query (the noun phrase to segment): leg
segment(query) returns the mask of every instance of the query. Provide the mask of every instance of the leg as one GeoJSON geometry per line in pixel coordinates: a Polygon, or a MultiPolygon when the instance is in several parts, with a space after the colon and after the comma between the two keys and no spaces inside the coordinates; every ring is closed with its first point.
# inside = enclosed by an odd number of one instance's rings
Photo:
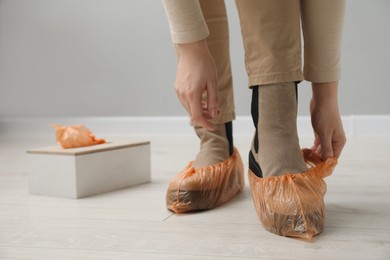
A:
{"type": "Polygon", "coordinates": [[[231,68],[229,46],[229,39],[228,22],[224,0],[200,0],[200,3],[204,17],[210,33],[209,37],[207,39],[208,46],[217,66],[218,80],[218,86],[219,108],[221,109],[221,113],[216,120],[216,123],[225,123],[235,119],[233,88],[231,68]]]}
{"type": "Polygon", "coordinates": [[[338,83],[340,76],[340,54],[342,33],[345,8],[345,0],[323,0],[315,1],[301,0],[301,16],[304,39],[304,71],[305,79],[312,82],[313,95],[310,106],[312,126],[315,134],[314,149],[324,158],[334,157],[338,158],[345,144],[346,140],[340,116],[338,105],[338,83]]]}
{"type": "Polygon", "coordinates": [[[233,152],[232,124],[231,122],[235,117],[231,67],[229,49],[229,39],[228,24],[224,0],[200,0],[200,3],[204,17],[210,33],[207,42],[209,49],[216,63],[218,76],[218,86],[219,108],[222,112],[215,120],[216,127],[215,131],[209,131],[194,124],[195,130],[201,141],[201,146],[194,162],[194,167],[198,168],[218,163],[223,161],[229,157],[233,152]]]}
{"type": "Polygon", "coordinates": [[[252,114],[256,130],[250,154],[250,169],[260,177],[276,176],[291,173],[303,172],[307,169],[300,151],[296,125],[297,109],[297,95],[295,82],[303,79],[301,69],[301,60],[299,0],[284,1],[280,0],[267,1],[263,0],[237,0],[236,2],[240,17],[242,34],[245,48],[245,57],[249,83],[253,90],[252,107],[252,114]]]}
{"type": "Polygon", "coordinates": [[[256,129],[252,144],[249,158],[251,171],[260,177],[278,176],[290,173],[300,173],[305,172],[307,168],[300,150],[299,142],[296,123],[297,113],[297,95],[295,82],[287,82],[286,83],[272,84],[253,87],[252,100],[252,115],[256,129]]]}
{"type": "MultiPolygon", "coordinates": [[[[325,168],[315,167],[308,169],[300,150],[296,124],[297,112],[297,97],[296,82],[302,80],[300,42],[300,0],[285,1],[281,0],[236,0],[240,18],[245,50],[246,66],[250,85],[253,91],[252,104],[252,115],[256,130],[249,157],[249,181],[253,200],[260,220],[265,228],[271,232],[279,235],[296,237],[309,238],[322,231],[324,215],[324,204],[323,199],[326,189],[326,185],[322,178],[332,171],[335,161],[329,161],[325,168]]],[[[306,149],[305,159],[316,158],[316,162],[321,161],[306,149]]]]}
{"type": "Polygon", "coordinates": [[[291,0],[287,1],[281,0],[236,0],[236,4],[241,24],[241,30],[245,52],[245,63],[249,81],[249,86],[286,82],[291,82],[304,80],[301,69],[301,58],[299,6],[299,0],[291,0]]]}
{"type": "Polygon", "coordinates": [[[210,33],[207,39],[207,44],[216,64],[218,76],[218,90],[219,108],[221,112],[215,120],[215,130],[211,131],[192,123],[196,133],[200,139],[200,149],[193,163],[192,162],[170,182],[166,198],[168,208],[178,213],[196,210],[209,209],[213,208],[233,198],[244,187],[243,164],[237,150],[233,148],[232,127],[232,121],[235,117],[234,108],[233,92],[229,48],[229,41],[228,26],[224,0],[200,0],[201,8],[210,33]]]}

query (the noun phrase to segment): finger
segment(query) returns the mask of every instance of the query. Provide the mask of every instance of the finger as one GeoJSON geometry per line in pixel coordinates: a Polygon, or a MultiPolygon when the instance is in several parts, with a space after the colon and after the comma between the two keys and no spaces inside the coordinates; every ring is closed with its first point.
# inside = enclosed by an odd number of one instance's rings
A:
{"type": "Polygon", "coordinates": [[[214,130],[214,126],[207,118],[203,113],[202,100],[201,94],[200,96],[193,96],[191,99],[189,104],[191,112],[192,119],[197,123],[208,130],[214,130]]]}
{"type": "Polygon", "coordinates": [[[334,157],[338,159],[340,156],[342,149],[343,148],[338,146],[340,145],[334,145],[334,148],[333,153],[334,157]]]}
{"type": "Polygon", "coordinates": [[[344,137],[346,136],[342,137],[338,141],[333,143],[333,153],[334,157],[339,158],[344,147],[346,143],[346,138],[344,137]]]}
{"type": "Polygon", "coordinates": [[[218,117],[217,116],[218,112],[218,97],[217,88],[215,83],[209,83],[207,87],[207,105],[208,111],[212,118],[218,117]]]}
{"type": "Polygon", "coordinates": [[[332,143],[332,139],[329,135],[329,137],[324,137],[320,138],[322,154],[322,159],[325,160],[328,158],[329,158],[333,157],[333,150],[332,143]]]}
{"type": "Polygon", "coordinates": [[[207,115],[198,116],[198,115],[192,117],[193,121],[194,121],[201,126],[206,129],[210,131],[211,131],[215,130],[215,126],[211,121],[211,117],[208,116],[208,112],[207,111],[207,115]]]}
{"type": "Polygon", "coordinates": [[[179,101],[182,106],[186,111],[190,118],[192,118],[191,108],[190,107],[188,103],[186,95],[181,90],[180,92],[180,88],[176,87],[175,88],[176,94],[179,100],[179,101]]]}
{"type": "Polygon", "coordinates": [[[188,116],[192,118],[191,108],[187,102],[182,100],[179,98],[181,104],[186,111],[188,115],[188,116]]]}
{"type": "MultiPolygon", "coordinates": [[[[208,107],[207,109],[207,104],[206,102],[202,102],[202,107],[205,113],[206,111],[209,115],[208,107]]],[[[221,114],[222,112],[222,110],[218,108],[217,107],[216,114],[217,112],[217,116],[221,114]]],[[[211,118],[211,115],[210,116],[211,118]]]]}
{"type": "Polygon", "coordinates": [[[320,146],[320,143],[319,138],[317,134],[315,134],[314,142],[312,147],[311,148],[312,151],[317,151],[319,146],[320,146]]]}
{"type": "Polygon", "coordinates": [[[179,100],[182,106],[187,112],[190,116],[191,112],[189,105],[188,106],[187,102],[183,101],[179,98],[179,100]]]}
{"type": "Polygon", "coordinates": [[[318,145],[317,144],[313,144],[313,145],[310,149],[313,151],[317,151],[318,147],[318,145]]]}
{"type": "Polygon", "coordinates": [[[321,145],[319,145],[316,149],[315,151],[319,156],[320,154],[322,159],[322,152],[321,145]]]}
{"type": "Polygon", "coordinates": [[[212,120],[213,119],[209,113],[208,109],[207,108],[203,108],[203,112],[202,110],[203,114],[203,116],[208,120],[212,120]]]}

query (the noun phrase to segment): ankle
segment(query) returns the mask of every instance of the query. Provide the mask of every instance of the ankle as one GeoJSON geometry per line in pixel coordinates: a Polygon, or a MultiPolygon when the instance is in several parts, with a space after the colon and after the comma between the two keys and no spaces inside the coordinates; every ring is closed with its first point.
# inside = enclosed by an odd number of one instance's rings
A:
{"type": "Polygon", "coordinates": [[[256,130],[252,145],[250,162],[251,170],[259,177],[263,177],[282,175],[286,173],[292,173],[303,172],[307,169],[300,151],[299,142],[296,125],[297,111],[297,92],[295,83],[287,83],[275,84],[259,87],[253,89],[252,104],[252,115],[256,130]]]}
{"type": "Polygon", "coordinates": [[[233,153],[234,148],[233,144],[232,127],[232,122],[223,123],[215,125],[215,130],[211,131],[201,127],[195,127],[195,131],[200,139],[200,149],[193,164],[194,168],[200,168],[208,165],[212,165],[223,162],[230,157],[233,153]]]}

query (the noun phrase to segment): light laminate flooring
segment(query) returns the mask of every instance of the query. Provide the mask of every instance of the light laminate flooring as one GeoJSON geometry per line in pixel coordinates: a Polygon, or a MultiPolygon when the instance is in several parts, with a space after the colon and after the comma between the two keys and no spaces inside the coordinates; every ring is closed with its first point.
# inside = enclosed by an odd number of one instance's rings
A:
{"type": "MultiPolygon", "coordinates": [[[[82,259],[110,260],[115,259],[331,259],[390,259],[390,137],[384,138],[374,137],[350,138],[334,174],[327,178],[328,190],[325,198],[327,218],[324,232],[310,241],[276,236],[264,230],[260,224],[252,203],[247,178],[245,190],[231,201],[215,209],[197,213],[176,215],[165,208],[165,193],[169,180],[194,157],[198,148],[197,140],[191,136],[108,136],[108,140],[150,140],[152,144],[152,183],[77,200],[31,195],[27,192],[28,174],[25,151],[30,148],[36,148],[53,145],[54,141],[52,136],[0,136],[0,260],[27,259],[33,260],[82,259]]],[[[242,156],[247,172],[247,154],[251,140],[251,136],[237,136],[234,141],[242,156]]],[[[310,146],[312,139],[306,137],[301,139],[301,146],[310,146]]]]}

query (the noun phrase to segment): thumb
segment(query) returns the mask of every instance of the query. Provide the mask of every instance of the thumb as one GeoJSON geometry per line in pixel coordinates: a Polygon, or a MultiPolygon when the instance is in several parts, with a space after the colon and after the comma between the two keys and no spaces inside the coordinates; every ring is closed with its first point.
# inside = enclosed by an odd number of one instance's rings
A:
{"type": "Polygon", "coordinates": [[[315,132],[314,134],[315,138],[314,139],[314,143],[312,147],[311,148],[312,151],[317,151],[319,149],[320,145],[320,140],[317,134],[315,132]]]}
{"type": "Polygon", "coordinates": [[[332,140],[330,137],[322,137],[321,139],[320,137],[322,152],[322,159],[325,160],[329,158],[333,157],[333,153],[332,140]]]}

